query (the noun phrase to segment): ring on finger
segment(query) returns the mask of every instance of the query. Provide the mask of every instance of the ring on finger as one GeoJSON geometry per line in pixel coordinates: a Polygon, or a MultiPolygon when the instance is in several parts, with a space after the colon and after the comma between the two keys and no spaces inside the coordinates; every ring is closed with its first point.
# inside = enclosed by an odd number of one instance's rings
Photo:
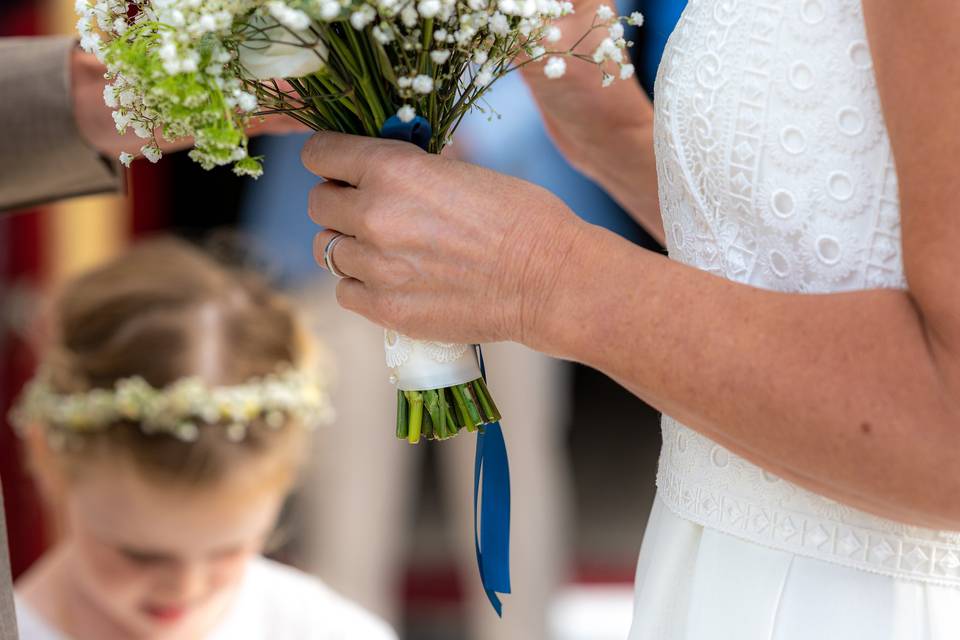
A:
{"type": "Polygon", "coordinates": [[[339,232],[336,232],[326,244],[323,253],[323,261],[328,271],[333,275],[340,279],[347,277],[347,275],[337,269],[334,261],[333,252],[337,244],[343,239],[349,237],[351,237],[339,232]]]}

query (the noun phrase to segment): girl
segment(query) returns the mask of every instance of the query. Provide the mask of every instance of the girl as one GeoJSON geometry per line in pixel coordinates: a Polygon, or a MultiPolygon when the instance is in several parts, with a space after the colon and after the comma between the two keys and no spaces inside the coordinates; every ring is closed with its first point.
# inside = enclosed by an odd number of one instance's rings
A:
{"type": "Polygon", "coordinates": [[[16,412],[41,492],[54,508],[63,530],[58,542],[17,584],[17,608],[22,640],[201,639],[395,639],[386,624],[335,594],[317,580],[259,556],[308,447],[307,432],[329,407],[307,367],[306,344],[288,305],[256,279],[226,270],[178,241],[162,240],[143,244],[123,257],[69,285],[56,308],[54,337],[37,378],[30,384],[16,412]]]}

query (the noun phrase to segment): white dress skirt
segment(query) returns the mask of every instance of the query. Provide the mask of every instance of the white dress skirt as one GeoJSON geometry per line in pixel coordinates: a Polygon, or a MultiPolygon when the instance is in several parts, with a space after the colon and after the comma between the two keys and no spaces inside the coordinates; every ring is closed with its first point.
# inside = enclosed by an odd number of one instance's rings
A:
{"type": "MultiPolygon", "coordinates": [[[[655,134],[661,206],[670,258],[729,279],[762,288],[801,294],[906,287],[902,266],[897,175],[878,94],[860,0],[691,0],[668,44],[656,83],[655,134]]],[[[960,534],[909,526],[867,514],[791,484],[737,456],[698,433],[665,416],[657,495],[637,567],[635,611],[631,640],[960,640],[960,534]]]]}

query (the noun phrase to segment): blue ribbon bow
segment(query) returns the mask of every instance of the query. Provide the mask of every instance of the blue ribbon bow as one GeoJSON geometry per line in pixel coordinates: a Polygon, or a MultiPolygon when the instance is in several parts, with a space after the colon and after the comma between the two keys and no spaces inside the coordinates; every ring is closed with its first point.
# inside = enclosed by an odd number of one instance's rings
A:
{"type": "MultiPolygon", "coordinates": [[[[498,616],[502,616],[502,605],[498,595],[511,593],[509,558],[510,504],[510,485],[508,455],[500,423],[496,422],[485,426],[477,436],[476,447],[474,489],[474,521],[475,547],[479,571],[484,591],[498,616]]],[[[381,137],[412,142],[427,151],[432,134],[431,124],[424,118],[418,115],[411,122],[403,122],[396,114],[386,121],[380,131],[381,137]]],[[[481,351],[478,344],[477,353],[482,375],[486,379],[485,369],[481,351]]]]}

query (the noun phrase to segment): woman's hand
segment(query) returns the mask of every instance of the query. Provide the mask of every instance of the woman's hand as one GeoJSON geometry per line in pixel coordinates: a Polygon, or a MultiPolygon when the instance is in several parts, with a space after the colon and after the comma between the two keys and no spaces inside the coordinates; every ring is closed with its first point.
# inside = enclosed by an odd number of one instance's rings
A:
{"type": "Polygon", "coordinates": [[[313,220],[329,230],[315,236],[314,253],[321,265],[324,249],[336,230],[349,236],[336,244],[331,257],[337,270],[349,276],[338,283],[337,295],[341,305],[385,326],[414,337],[455,342],[523,341],[536,327],[549,301],[566,256],[586,227],[559,199],[537,186],[472,165],[425,153],[409,143],[320,132],[307,143],[301,156],[307,169],[330,180],[317,185],[309,195],[309,211],[313,220]]]}
{"type": "MultiPolygon", "coordinates": [[[[566,75],[559,79],[546,78],[541,61],[523,66],[522,73],[540,108],[549,131],[559,148],[574,165],[593,176],[592,167],[600,160],[597,156],[610,141],[623,138],[624,134],[639,135],[652,129],[652,105],[635,79],[618,80],[604,89],[601,84],[602,74],[594,64],[572,58],[568,60],[566,75]]],[[[575,12],[555,22],[562,32],[561,40],[548,45],[551,50],[566,51],[591,30],[599,6],[613,3],[599,0],[581,0],[575,3],[575,12]]],[[[574,50],[579,53],[591,55],[601,41],[609,35],[605,27],[593,31],[574,50]]],[[[607,63],[605,70],[614,75],[619,73],[615,64],[607,63]]]]}

